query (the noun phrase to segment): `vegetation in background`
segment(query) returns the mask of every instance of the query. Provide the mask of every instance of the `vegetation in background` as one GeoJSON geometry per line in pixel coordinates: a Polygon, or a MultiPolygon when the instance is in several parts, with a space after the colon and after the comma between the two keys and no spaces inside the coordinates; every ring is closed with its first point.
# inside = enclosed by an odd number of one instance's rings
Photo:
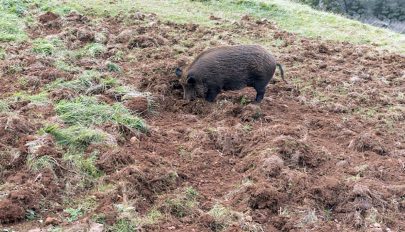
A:
{"type": "Polygon", "coordinates": [[[297,1],[305,3],[317,9],[324,10],[336,13],[343,14],[366,23],[370,23],[370,24],[384,27],[388,27],[398,32],[405,33],[405,1],[401,0],[299,0],[297,1]]]}
{"type": "MultiPolygon", "coordinates": [[[[386,29],[378,28],[345,18],[341,16],[315,10],[308,6],[285,0],[249,0],[195,1],[185,0],[181,1],[182,7],[179,7],[179,1],[175,0],[162,1],[154,0],[138,2],[127,0],[112,3],[100,0],[71,0],[66,5],[81,12],[97,16],[103,16],[107,14],[114,16],[120,12],[128,14],[137,10],[156,13],[164,19],[182,23],[187,23],[191,22],[206,26],[216,26],[214,21],[209,20],[209,16],[213,15],[231,20],[239,20],[244,14],[249,14],[258,18],[266,18],[277,23],[281,28],[304,36],[315,37],[320,37],[324,39],[342,41],[347,41],[359,44],[374,44],[379,47],[402,52],[405,52],[405,36],[386,29]]],[[[223,27],[229,27],[231,24],[224,24],[223,27]]]]}

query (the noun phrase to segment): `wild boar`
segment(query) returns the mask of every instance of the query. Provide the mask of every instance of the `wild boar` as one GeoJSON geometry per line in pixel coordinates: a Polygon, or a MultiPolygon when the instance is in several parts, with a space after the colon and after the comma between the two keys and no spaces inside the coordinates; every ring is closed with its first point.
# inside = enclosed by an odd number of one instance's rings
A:
{"type": "Polygon", "coordinates": [[[184,69],[176,68],[176,74],[179,78],[184,90],[184,99],[189,100],[193,100],[196,98],[204,98],[208,101],[213,102],[218,94],[222,91],[233,90],[239,90],[245,87],[253,87],[257,92],[255,100],[259,104],[264,97],[267,85],[272,78],[275,72],[277,66],[280,70],[282,79],[284,80],[284,72],[282,66],[276,62],[273,56],[261,46],[257,45],[238,45],[236,46],[226,46],[209,49],[198,55],[193,62],[184,69]]]}

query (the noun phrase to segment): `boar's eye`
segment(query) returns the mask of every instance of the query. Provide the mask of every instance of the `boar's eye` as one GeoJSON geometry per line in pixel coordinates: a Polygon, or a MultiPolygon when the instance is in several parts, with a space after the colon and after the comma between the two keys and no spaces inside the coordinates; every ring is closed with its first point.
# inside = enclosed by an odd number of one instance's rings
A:
{"type": "Polygon", "coordinates": [[[196,79],[192,76],[188,76],[187,83],[192,84],[196,83],[196,79]]]}

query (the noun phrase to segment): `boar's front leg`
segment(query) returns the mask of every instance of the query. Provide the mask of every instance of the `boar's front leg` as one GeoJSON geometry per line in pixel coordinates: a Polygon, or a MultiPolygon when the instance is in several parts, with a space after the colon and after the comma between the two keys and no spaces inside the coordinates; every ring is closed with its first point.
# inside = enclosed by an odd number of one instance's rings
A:
{"type": "Polygon", "coordinates": [[[219,88],[215,87],[208,87],[208,91],[207,92],[206,97],[205,99],[210,102],[213,102],[218,94],[219,94],[220,90],[219,88]]]}

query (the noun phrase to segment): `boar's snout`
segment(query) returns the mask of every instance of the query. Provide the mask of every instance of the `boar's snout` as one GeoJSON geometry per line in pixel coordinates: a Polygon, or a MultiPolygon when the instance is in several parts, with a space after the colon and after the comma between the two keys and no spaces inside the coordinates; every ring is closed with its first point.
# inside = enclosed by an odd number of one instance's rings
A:
{"type": "Polygon", "coordinates": [[[196,97],[196,92],[195,87],[187,85],[188,86],[184,86],[184,93],[183,98],[188,101],[192,101],[196,99],[197,95],[196,97]]]}

